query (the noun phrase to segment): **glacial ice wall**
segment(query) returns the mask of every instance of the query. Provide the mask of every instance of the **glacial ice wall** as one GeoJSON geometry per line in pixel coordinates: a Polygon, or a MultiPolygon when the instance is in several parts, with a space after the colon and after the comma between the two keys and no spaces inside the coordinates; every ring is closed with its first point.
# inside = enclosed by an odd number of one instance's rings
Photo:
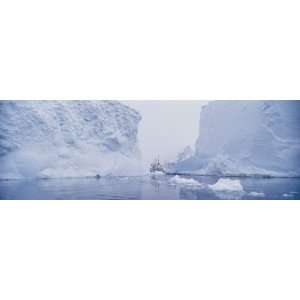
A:
{"type": "Polygon", "coordinates": [[[10,179],[34,177],[50,178],[55,177],[77,177],[101,175],[131,175],[139,172],[139,150],[137,144],[137,137],[138,125],[141,118],[136,111],[116,101],[0,101],[0,178],[10,179]]]}
{"type": "Polygon", "coordinates": [[[232,175],[241,176],[245,175],[256,176],[300,176],[300,101],[212,101],[201,110],[199,135],[196,145],[196,152],[194,156],[186,160],[177,163],[172,172],[191,173],[209,175],[232,175]]]}

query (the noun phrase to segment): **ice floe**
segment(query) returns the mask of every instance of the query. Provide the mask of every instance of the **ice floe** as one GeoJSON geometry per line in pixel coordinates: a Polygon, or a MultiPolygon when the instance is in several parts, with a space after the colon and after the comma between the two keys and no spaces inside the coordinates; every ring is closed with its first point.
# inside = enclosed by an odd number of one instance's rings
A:
{"type": "Polygon", "coordinates": [[[177,185],[186,185],[199,186],[203,186],[203,184],[199,182],[192,178],[185,178],[178,176],[180,175],[176,175],[170,179],[169,182],[170,184],[177,185]]]}
{"type": "Polygon", "coordinates": [[[220,178],[215,184],[211,185],[208,187],[214,191],[229,191],[242,192],[244,191],[243,187],[240,182],[240,180],[236,179],[233,180],[228,178],[220,178]]]}

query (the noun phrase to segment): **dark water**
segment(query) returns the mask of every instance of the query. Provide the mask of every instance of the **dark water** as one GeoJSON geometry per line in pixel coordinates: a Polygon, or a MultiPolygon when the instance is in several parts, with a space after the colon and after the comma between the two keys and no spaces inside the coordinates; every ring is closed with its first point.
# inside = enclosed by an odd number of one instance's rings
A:
{"type": "MultiPolygon", "coordinates": [[[[31,180],[14,180],[0,181],[0,199],[64,199],[68,200],[73,199],[110,199],[114,200],[129,199],[135,199],[139,200],[146,199],[241,199],[300,199],[300,178],[239,178],[245,192],[232,192],[228,191],[216,192],[209,188],[205,188],[196,186],[180,185],[172,185],[168,182],[172,176],[164,176],[156,177],[142,176],[140,177],[108,177],[99,179],[93,178],[67,179],[31,180]],[[259,195],[251,194],[251,192],[260,193],[259,195]]],[[[206,184],[214,184],[219,179],[218,177],[194,176],[184,176],[188,178],[193,178],[202,183],[206,184]]]]}

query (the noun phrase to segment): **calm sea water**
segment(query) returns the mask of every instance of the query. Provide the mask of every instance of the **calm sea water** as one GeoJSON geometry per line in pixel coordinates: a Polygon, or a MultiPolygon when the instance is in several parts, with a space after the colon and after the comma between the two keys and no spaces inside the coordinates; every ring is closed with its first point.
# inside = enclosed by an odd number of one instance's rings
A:
{"type": "MultiPolygon", "coordinates": [[[[60,179],[38,180],[14,180],[0,181],[0,199],[64,199],[68,200],[73,199],[109,199],[113,200],[132,199],[140,200],[145,199],[224,199],[300,199],[300,178],[238,178],[244,188],[244,192],[233,192],[227,191],[217,192],[210,189],[201,187],[184,185],[172,185],[168,182],[172,176],[162,176],[158,177],[143,176],[139,177],[107,177],[99,179],[94,178],[60,179]]],[[[193,178],[200,182],[207,184],[214,184],[220,178],[208,176],[184,176],[187,178],[193,178]]]]}

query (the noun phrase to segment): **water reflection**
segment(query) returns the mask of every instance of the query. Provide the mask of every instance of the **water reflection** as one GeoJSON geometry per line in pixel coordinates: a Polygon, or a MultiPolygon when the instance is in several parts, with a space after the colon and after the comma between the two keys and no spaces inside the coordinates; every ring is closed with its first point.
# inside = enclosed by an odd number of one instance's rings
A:
{"type": "Polygon", "coordinates": [[[209,185],[214,184],[219,178],[215,177],[193,176],[187,176],[187,178],[193,178],[203,184],[201,186],[173,185],[169,183],[171,176],[164,176],[154,177],[143,176],[139,177],[104,177],[100,179],[92,178],[62,179],[40,180],[18,180],[0,181],[0,199],[110,199],[114,200],[129,199],[194,199],[267,199],[300,199],[300,178],[275,178],[271,179],[261,178],[239,178],[244,190],[243,192],[220,191],[217,192],[210,189],[209,185]]]}
{"type": "Polygon", "coordinates": [[[161,192],[160,191],[160,184],[161,184],[157,179],[156,181],[155,179],[151,181],[151,185],[154,187],[154,191],[157,193],[161,192]]]}
{"type": "Polygon", "coordinates": [[[209,199],[222,200],[231,199],[233,200],[242,199],[245,194],[245,193],[241,192],[229,191],[228,192],[224,191],[219,191],[217,192],[212,190],[208,188],[204,189],[196,188],[189,188],[184,187],[180,188],[180,198],[183,199],[190,199],[194,200],[209,199]]]}

